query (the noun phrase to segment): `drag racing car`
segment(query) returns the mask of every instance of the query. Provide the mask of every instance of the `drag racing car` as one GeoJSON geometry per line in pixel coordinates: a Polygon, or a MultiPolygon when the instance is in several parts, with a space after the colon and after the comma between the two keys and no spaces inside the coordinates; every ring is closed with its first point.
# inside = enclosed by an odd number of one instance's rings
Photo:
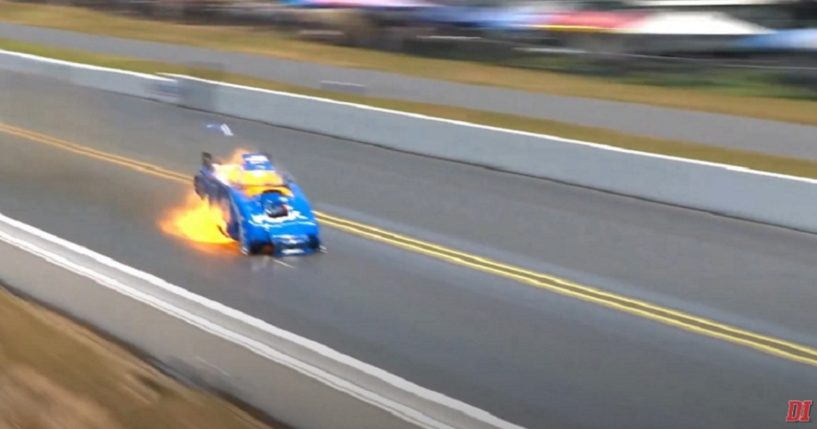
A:
{"type": "Polygon", "coordinates": [[[260,153],[243,153],[238,163],[221,163],[214,161],[212,155],[205,152],[202,156],[202,166],[194,181],[195,192],[199,197],[208,201],[211,207],[219,208],[220,218],[218,228],[225,235],[238,242],[242,253],[249,255],[268,251],[274,255],[308,254],[323,250],[319,234],[319,228],[311,209],[310,203],[291,176],[275,166],[268,155],[260,153]]]}

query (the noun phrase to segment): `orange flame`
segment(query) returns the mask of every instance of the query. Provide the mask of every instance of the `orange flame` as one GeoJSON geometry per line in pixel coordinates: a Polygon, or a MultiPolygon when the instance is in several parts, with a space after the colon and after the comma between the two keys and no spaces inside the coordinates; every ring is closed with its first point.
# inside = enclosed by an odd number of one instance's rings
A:
{"type": "Polygon", "coordinates": [[[244,155],[253,152],[247,149],[239,148],[233,152],[227,160],[222,163],[227,164],[241,164],[243,160],[242,157],[244,155]]]}
{"type": "MultiPolygon", "coordinates": [[[[234,241],[222,232],[225,218],[219,206],[212,206],[205,200],[201,199],[191,191],[186,196],[183,204],[178,207],[169,210],[158,222],[160,229],[167,234],[181,238],[193,243],[210,244],[230,244],[234,241]]],[[[244,149],[236,149],[224,164],[240,164],[242,160],[242,155],[251,151],[244,149]]]]}
{"type": "Polygon", "coordinates": [[[231,243],[233,240],[220,231],[219,227],[223,225],[225,219],[219,207],[210,205],[191,192],[186,197],[184,204],[167,212],[165,216],[159,221],[159,226],[165,233],[198,243],[215,244],[222,244],[231,243]]]}

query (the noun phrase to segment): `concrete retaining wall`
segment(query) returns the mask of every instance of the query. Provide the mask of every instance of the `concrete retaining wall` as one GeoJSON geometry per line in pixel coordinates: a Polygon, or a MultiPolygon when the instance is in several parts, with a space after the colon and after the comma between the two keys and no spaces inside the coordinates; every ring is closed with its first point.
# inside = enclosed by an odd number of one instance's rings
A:
{"type": "Polygon", "coordinates": [[[440,119],[297,95],[238,86],[174,75],[182,90],[181,104],[187,107],[345,138],[400,150],[515,172],[710,212],[813,232],[817,231],[817,181],[754,171],[739,167],[687,160],[624,150],[597,144],[440,119]]]}
{"type": "Polygon", "coordinates": [[[177,373],[236,397],[292,426],[305,429],[402,429],[419,428],[442,429],[468,428],[481,429],[522,429],[466,404],[416,385],[317,343],[190,292],[180,287],[0,214],[0,271],[5,282],[20,292],[53,306],[141,350],[177,373]]]}
{"type": "Polygon", "coordinates": [[[30,55],[0,50],[0,70],[4,70],[41,76],[86,87],[170,103],[175,103],[179,97],[176,81],[165,77],[73,63],[30,55]]]}
{"type": "Polygon", "coordinates": [[[175,75],[156,76],[91,66],[0,50],[0,69],[43,75],[84,86],[161,101],[212,112],[369,143],[395,149],[520,173],[705,211],[817,233],[817,181],[813,180],[753,171],[744,168],[661,156],[624,150],[599,144],[459,122],[280,92],[270,91],[175,75]]]}

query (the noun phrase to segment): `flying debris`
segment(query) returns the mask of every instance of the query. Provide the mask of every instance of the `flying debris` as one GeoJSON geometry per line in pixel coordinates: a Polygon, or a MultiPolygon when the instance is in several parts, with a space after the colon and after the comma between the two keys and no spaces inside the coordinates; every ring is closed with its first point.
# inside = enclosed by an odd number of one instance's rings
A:
{"type": "Polygon", "coordinates": [[[229,126],[225,123],[209,123],[204,126],[209,130],[220,133],[225,136],[230,137],[234,136],[234,134],[229,126]]]}

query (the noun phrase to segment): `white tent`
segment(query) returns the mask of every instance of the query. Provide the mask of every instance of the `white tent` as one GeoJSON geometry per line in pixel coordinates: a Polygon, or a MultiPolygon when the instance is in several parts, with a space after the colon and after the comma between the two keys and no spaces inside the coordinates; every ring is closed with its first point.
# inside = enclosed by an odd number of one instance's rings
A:
{"type": "Polygon", "coordinates": [[[625,0],[622,2],[630,6],[651,7],[708,7],[731,6],[746,6],[769,5],[774,5],[789,4],[798,2],[800,0],[625,0]]]}
{"type": "Polygon", "coordinates": [[[643,19],[633,23],[625,28],[617,29],[618,33],[639,34],[670,35],[705,36],[745,36],[762,34],[771,32],[771,30],[761,26],[734,18],[726,14],[715,12],[658,12],[649,15],[643,19]]]}

